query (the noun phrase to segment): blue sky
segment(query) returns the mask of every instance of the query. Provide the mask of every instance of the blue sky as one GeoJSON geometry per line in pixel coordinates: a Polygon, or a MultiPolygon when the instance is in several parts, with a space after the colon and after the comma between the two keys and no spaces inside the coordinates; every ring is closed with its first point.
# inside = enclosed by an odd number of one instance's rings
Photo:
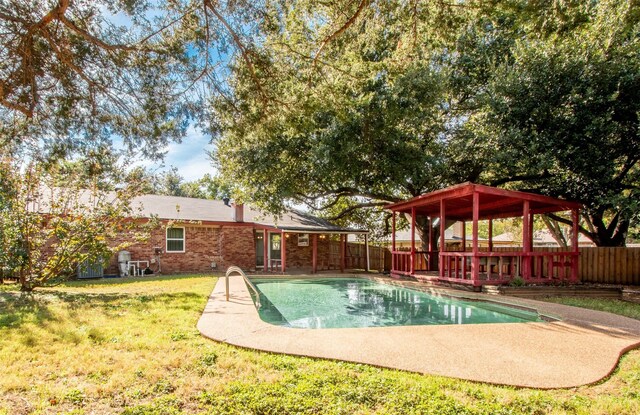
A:
{"type": "Polygon", "coordinates": [[[162,166],[159,166],[155,163],[148,161],[144,161],[140,164],[153,170],[162,171],[167,170],[174,166],[178,169],[178,173],[187,181],[191,181],[201,178],[207,173],[213,174],[216,171],[209,158],[207,152],[212,150],[213,146],[209,142],[209,137],[191,125],[181,143],[171,143],[166,147],[167,152],[162,166]]]}
{"type": "MultiPolygon", "coordinates": [[[[213,150],[208,137],[191,125],[181,143],[170,143],[166,148],[166,154],[164,160],[161,164],[143,159],[138,162],[133,163],[134,166],[144,166],[153,173],[157,173],[168,170],[174,166],[178,169],[178,173],[183,177],[185,181],[191,181],[196,180],[202,177],[207,173],[213,174],[216,171],[209,158],[207,152],[213,150]]],[[[101,10],[107,20],[117,25],[130,29],[132,25],[130,17],[121,12],[113,14],[108,10],[101,6],[101,10]]],[[[157,8],[152,8],[147,11],[147,17],[152,18],[162,15],[157,8]]],[[[121,138],[113,137],[117,148],[121,148],[121,138]]]]}

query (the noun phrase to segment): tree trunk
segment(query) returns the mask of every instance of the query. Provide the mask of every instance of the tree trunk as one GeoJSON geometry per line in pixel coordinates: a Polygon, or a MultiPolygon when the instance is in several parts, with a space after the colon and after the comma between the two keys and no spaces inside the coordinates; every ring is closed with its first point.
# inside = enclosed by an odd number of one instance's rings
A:
{"type": "MultiPolygon", "coordinates": [[[[421,251],[429,251],[429,238],[431,238],[432,251],[440,252],[441,248],[439,245],[440,237],[440,226],[439,222],[434,226],[432,221],[430,221],[428,217],[422,216],[416,216],[416,234],[420,234],[421,244],[421,251]]],[[[430,264],[430,271],[438,271],[439,255],[434,255],[430,264]]],[[[444,228],[447,229],[455,223],[455,221],[447,221],[444,228]]]]}
{"type": "Polygon", "coordinates": [[[598,247],[622,247],[626,246],[626,239],[630,224],[630,220],[627,218],[622,218],[619,212],[615,215],[608,225],[604,224],[603,213],[600,211],[592,213],[590,211],[589,216],[594,227],[595,232],[590,235],[588,235],[598,247]]]}
{"type": "Polygon", "coordinates": [[[560,247],[567,248],[568,244],[564,234],[563,234],[561,226],[559,222],[554,220],[546,215],[542,215],[541,217],[547,228],[560,247]]]}

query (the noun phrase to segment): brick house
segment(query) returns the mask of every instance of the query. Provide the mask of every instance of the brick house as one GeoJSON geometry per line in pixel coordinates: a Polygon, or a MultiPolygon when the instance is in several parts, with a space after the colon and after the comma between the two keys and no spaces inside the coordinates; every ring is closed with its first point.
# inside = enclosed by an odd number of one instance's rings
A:
{"type": "MultiPolygon", "coordinates": [[[[151,234],[147,242],[130,246],[131,261],[140,269],[146,268],[166,274],[173,273],[224,271],[228,266],[235,265],[250,271],[267,271],[282,272],[294,270],[308,272],[315,272],[326,269],[345,269],[345,256],[347,234],[361,234],[367,242],[368,231],[339,227],[327,221],[296,210],[289,211],[278,218],[260,212],[248,206],[229,203],[228,198],[223,201],[159,195],[143,195],[134,199],[132,206],[139,209],[143,218],[157,217],[161,224],[151,234]]],[[[105,273],[118,273],[118,257],[114,255],[105,273]]]]}

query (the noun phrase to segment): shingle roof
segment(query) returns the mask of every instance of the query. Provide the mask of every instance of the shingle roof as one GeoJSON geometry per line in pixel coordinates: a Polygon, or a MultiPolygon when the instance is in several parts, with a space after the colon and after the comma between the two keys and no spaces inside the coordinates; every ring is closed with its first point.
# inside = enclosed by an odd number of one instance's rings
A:
{"type": "MultiPolygon", "coordinates": [[[[147,217],[154,215],[161,219],[186,220],[217,222],[234,222],[234,207],[227,205],[222,201],[218,200],[201,199],[184,197],[157,195],[144,195],[133,198],[132,207],[139,208],[142,216],[147,217]]],[[[358,233],[365,233],[368,231],[341,227],[323,219],[294,209],[290,210],[279,217],[264,213],[248,205],[244,205],[244,222],[255,223],[261,225],[276,227],[284,230],[323,231],[358,233]]]]}

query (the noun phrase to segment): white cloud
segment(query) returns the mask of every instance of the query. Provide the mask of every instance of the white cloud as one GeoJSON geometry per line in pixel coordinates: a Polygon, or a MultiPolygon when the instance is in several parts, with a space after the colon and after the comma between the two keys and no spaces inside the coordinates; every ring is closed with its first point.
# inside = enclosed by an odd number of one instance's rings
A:
{"type": "Polygon", "coordinates": [[[186,181],[190,181],[198,179],[202,177],[207,173],[214,173],[215,169],[212,165],[207,152],[213,149],[209,142],[209,138],[201,132],[196,130],[193,126],[190,126],[185,137],[181,143],[173,143],[169,144],[165,158],[164,164],[167,166],[175,166],[180,174],[186,181]]]}

